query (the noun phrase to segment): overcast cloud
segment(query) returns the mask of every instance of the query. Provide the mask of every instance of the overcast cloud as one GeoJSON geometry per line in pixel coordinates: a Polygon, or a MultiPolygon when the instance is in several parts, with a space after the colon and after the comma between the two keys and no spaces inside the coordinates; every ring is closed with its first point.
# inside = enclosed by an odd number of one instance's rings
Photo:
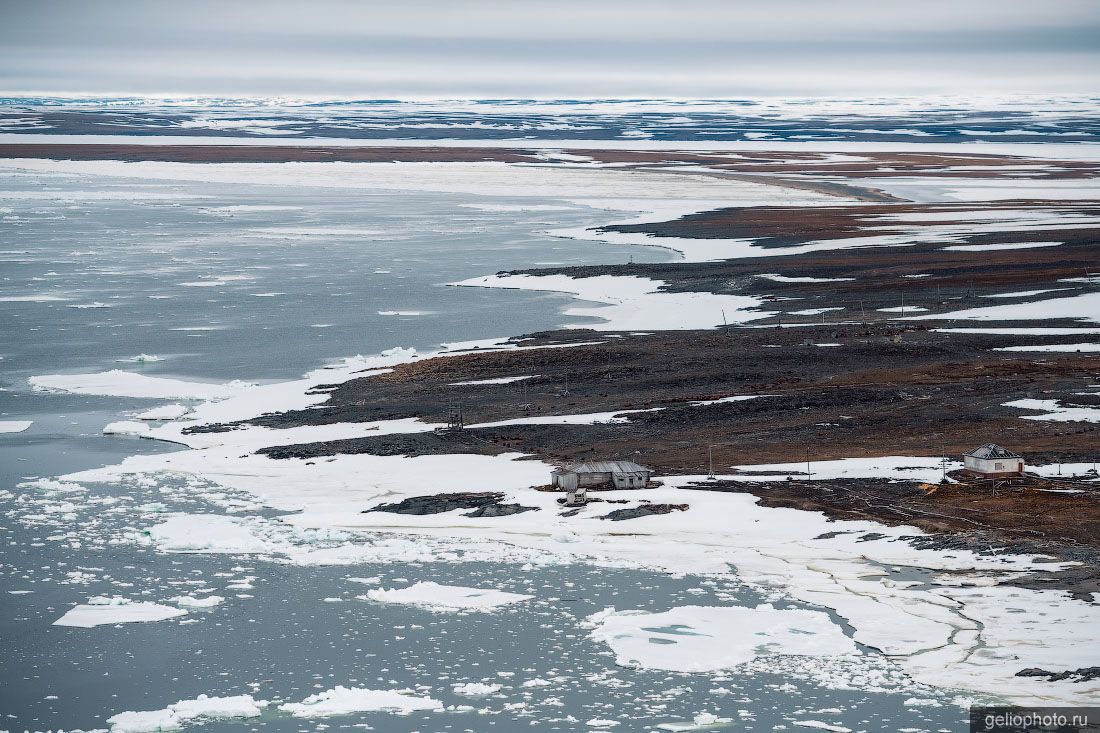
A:
{"type": "Polygon", "coordinates": [[[36,0],[32,2],[0,0],[0,89],[11,92],[333,96],[403,98],[432,96],[567,97],[810,95],[961,93],[1100,93],[1100,3],[1095,0],[772,0],[768,1],[526,0],[405,0],[401,2],[173,0],[36,0]]]}

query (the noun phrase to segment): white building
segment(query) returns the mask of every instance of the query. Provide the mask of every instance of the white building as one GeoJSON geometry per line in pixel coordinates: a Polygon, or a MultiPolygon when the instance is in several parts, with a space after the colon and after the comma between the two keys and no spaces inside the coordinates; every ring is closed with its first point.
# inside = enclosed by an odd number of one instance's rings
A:
{"type": "Polygon", "coordinates": [[[1021,456],[995,444],[990,443],[983,445],[964,454],[964,469],[978,475],[994,477],[1007,476],[1016,476],[1024,474],[1024,462],[1021,456]]]}

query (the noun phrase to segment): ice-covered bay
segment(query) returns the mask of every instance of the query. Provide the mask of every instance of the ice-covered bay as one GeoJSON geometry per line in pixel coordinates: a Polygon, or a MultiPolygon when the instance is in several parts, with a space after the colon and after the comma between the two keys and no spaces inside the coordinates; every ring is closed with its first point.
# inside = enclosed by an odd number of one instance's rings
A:
{"type": "MultiPolygon", "coordinates": [[[[608,498],[689,506],[687,511],[632,520],[628,534],[602,519],[601,505],[590,505],[574,516],[559,516],[554,494],[531,490],[547,481],[551,466],[516,454],[395,456],[339,455],[321,462],[296,459],[280,460],[256,453],[257,448],[309,440],[318,430],[354,435],[355,424],[273,430],[256,428],[188,436],[188,426],[202,421],[201,406],[196,419],[158,427],[160,437],[193,445],[189,452],[131,457],[116,466],[68,475],[67,481],[98,482],[182,474],[256,497],[265,505],[289,513],[276,523],[221,519],[216,551],[266,554],[301,564],[364,562],[381,558],[374,543],[336,542],[336,546],[314,551],[300,546],[279,525],[321,533],[346,532],[350,537],[382,530],[434,538],[442,548],[462,548],[473,539],[524,548],[514,559],[537,564],[581,561],[704,574],[736,573],[740,579],[790,598],[832,610],[851,627],[854,640],[885,655],[915,680],[1020,700],[1079,701],[1094,693],[1094,683],[1040,682],[1014,674],[1024,668],[1050,664],[1050,653],[1069,669],[1080,660],[1074,639],[1097,618],[1095,609],[1058,591],[1035,591],[1030,603],[1055,607],[1065,614],[1057,629],[1048,632],[1040,655],[1008,628],[1026,617],[991,613],[997,597],[1022,596],[997,582],[1028,572],[1046,572],[1060,567],[1036,557],[913,547],[906,538],[924,534],[913,528],[887,528],[868,522],[831,522],[814,513],[760,507],[750,495],[701,492],[690,488],[700,477],[663,477],[666,486],[644,492],[612,492],[608,498]],[[362,510],[423,493],[426,485],[434,492],[484,490],[503,491],[506,501],[537,509],[507,517],[473,518],[454,511],[422,516],[362,510]],[[983,604],[971,603],[956,595],[957,581],[941,585],[935,573],[971,575],[983,588],[983,604]],[[911,585],[891,581],[891,566],[925,574],[926,582],[911,585]],[[1007,632],[995,646],[983,631],[987,619],[1007,632]],[[982,662],[989,652],[1013,659],[1012,664],[993,667],[982,662]]],[[[944,470],[938,457],[897,457],[816,462],[812,468],[816,478],[873,476],[934,482],[944,470]]],[[[161,539],[168,524],[175,527],[169,536],[203,537],[212,518],[182,516],[151,528],[148,534],[165,549],[174,549],[161,539]]],[[[804,471],[803,463],[746,467],[723,478],[747,481],[785,480],[804,471]]],[[[218,411],[238,419],[255,403],[245,394],[215,403],[218,411]]],[[[375,425],[382,430],[417,432],[426,428],[412,420],[375,425]]],[[[412,359],[413,355],[401,352],[379,363],[412,359]]],[[[311,377],[331,381],[340,373],[331,371],[311,377]]],[[[422,550],[409,548],[408,560],[422,557],[422,550]]],[[[374,591],[380,600],[399,592],[374,591]]],[[[345,370],[346,379],[360,372],[345,370]]]]}
{"type": "MultiPolygon", "coordinates": [[[[417,193],[382,194],[398,178],[393,169],[349,195],[316,170],[300,189],[296,177],[238,180],[198,187],[162,172],[119,186],[61,165],[31,173],[71,192],[10,200],[83,207],[84,217],[142,231],[152,243],[143,259],[115,232],[91,244],[104,253],[94,263],[60,248],[76,221],[30,218],[24,239],[45,242],[19,265],[22,278],[57,277],[96,308],[72,309],[45,299],[4,303],[26,326],[18,360],[2,364],[14,382],[53,374],[50,391],[27,396],[45,401],[46,426],[77,450],[28,453],[37,463],[11,462],[2,500],[11,525],[0,529],[24,554],[4,582],[35,593],[10,596],[15,614],[1,623],[16,660],[51,659],[36,675],[14,675],[19,720],[46,715],[56,727],[95,727],[121,707],[109,697],[126,690],[128,710],[163,711],[189,696],[252,696],[286,705],[358,705],[355,720],[397,731],[423,729],[427,712],[412,710],[408,722],[370,716],[372,694],[413,689],[413,696],[462,706],[455,685],[499,686],[504,697],[473,713],[522,720],[526,729],[553,729],[576,718],[627,724],[692,720],[731,687],[752,699],[762,726],[787,721],[791,689],[847,716],[945,725],[948,713],[915,714],[902,703],[912,691],[949,703],[934,684],[1020,699],[1066,701],[1096,693],[1091,686],[1014,677],[1013,664],[1077,664],[1094,608],[1053,592],[1015,592],[993,582],[1050,566],[1025,557],[913,549],[903,537],[912,530],[827,521],[815,514],[761,508],[747,496],[693,492],[686,477],[672,477],[645,498],[689,505],[689,511],[616,523],[601,520],[595,507],[562,519],[552,496],[530,490],[547,479],[549,466],[520,456],[343,456],[315,461],[276,461],[256,453],[261,447],[434,428],[415,419],[283,429],[253,427],[225,432],[184,432],[186,428],[319,404],[325,386],[422,357],[439,342],[555,326],[567,297],[521,290],[437,287],[546,256],[578,264],[626,259],[626,250],[530,233],[551,217],[558,228],[585,227],[600,218],[576,203],[645,212],[669,192],[648,176],[598,178],[472,167],[442,181],[436,173],[404,169],[417,193]],[[619,669],[603,644],[576,632],[582,620],[608,606],[657,615],[688,607],[755,608],[766,600],[782,611],[816,614],[817,632],[841,648],[863,643],[867,654],[770,658],[768,669],[751,660],[718,678],[619,669]],[[526,597],[468,626],[464,614],[433,614],[416,604],[359,602],[344,569],[379,578],[379,588],[475,588],[526,597]],[[98,593],[136,598],[147,592],[150,603],[190,605],[179,598],[226,600],[167,623],[81,628],[46,629],[61,611],[98,593]],[[492,489],[538,510],[510,517],[412,516],[362,510],[423,493],[492,489]],[[167,453],[163,444],[100,436],[103,426],[125,417],[176,422],[122,430],[187,446],[167,453]],[[1025,643],[1031,626],[1006,607],[1057,613],[1057,623],[1040,653],[1025,643]],[[114,650],[137,651],[150,644],[165,648],[169,664],[138,660],[133,671],[114,664],[114,650]],[[470,209],[470,196],[514,193],[518,180],[534,194],[523,201],[470,209]],[[379,352],[395,344],[417,346],[315,369],[319,356],[379,352]],[[137,352],[164,355],[163,361],[126,365],[123,377],[102,377],[137,352]],[[538,196],[566,197],[573,208],[525,209],[538,196]],[[147,414],[153,398],[189,401],[185,408],[147,414]],[[74,689],[68,676],[75,667],[98,681],[90,690],[74,689]],[[94,335],[95,353],[63,336],[80,328],[94,335]],[[199,394],[242,378],[254,384],[215,394],[199,394]],[[960,574],[983,587],[956,596],[960,574]],[[504,642],[518,634],[530,642],[523,655],[504,642]],[[499,235],[503,247],[483,255],[485,237],[499,235]],[[149,206],[162,226],[141,230],[149,206]],[[68,472],[62,484],[31,478],[68,472]],[[196,679],[178,679],[185,659],[196,679]],[[975,627],[987,623],[1000,627],[997,636],[975,627]],[[416,312],[415,319],[378,314],[416,312]]],[[[589,294],[604,305],[568,315],[649,329],[682,315],[703,328],[737,317],[749,303],[700,298],[670,303],[654,283],[614,281],[589,294]]],[[[935,457],[815,464],[820,475],[936,476],[935,457]]],[[[674,191],[682,206],[713,205],[714,182],[686,175],[674,191]]],[[[722,186],[720,194],[750,203],[768,187],[722,186]]],[[[801,466],[754,467],[782,481],[801,466]]],[[[633,257],[667,258],[661,250],[645,249],[633,257]]],[[[552,289],[577,294],[578,280],[552,289]]]]}

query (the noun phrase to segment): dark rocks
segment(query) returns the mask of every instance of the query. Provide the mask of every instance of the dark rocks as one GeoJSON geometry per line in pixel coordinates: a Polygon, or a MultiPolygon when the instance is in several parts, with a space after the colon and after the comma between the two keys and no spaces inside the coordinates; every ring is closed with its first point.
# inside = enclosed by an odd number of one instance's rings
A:
{"type": "Polygon", "coordinates": [[[508,516],[529,511],[536,511],[537,508],[514,503],[512,504],[487,504],[482,506],[471,512],[464,514],[465,517],[497,517],[508,516]]]}
{"type": "Polygon", "coordinates": [[[667,514],[673,511],[685,511],[689,508],[689,504],[650,504],[646,503],[636,507],[617,509],[599,518],[614,521],[622,521],[642,517],[656,515],[667,514]]]}
{"type": "Polygon", "coordinates": [[[427,515],[447,512],[460,509],[473,509],[474,511],[462,515],[468,517],[494,517],[507,516],[538,509],[518,504],[507,504],[501,503],[505,495],[499,492],[464,492],[458,493],[429,495],[408,498],[396,503],[382,505],[363,511],[363,513],[380,512],[413,515],[427,515]]]}
{"type": "Polygon", "coordinates": [[[1038,668],[1027,668],[1017,672],[1015,676],[1020,677],[1046,677],[1048,681],[1052,682],[1069,680],[1073,682],[1086,682],[1100,679],[1100,667],[1088,667],[1074,670],[1059,672],[1054,672],[1048,671],[1038,668]]]}

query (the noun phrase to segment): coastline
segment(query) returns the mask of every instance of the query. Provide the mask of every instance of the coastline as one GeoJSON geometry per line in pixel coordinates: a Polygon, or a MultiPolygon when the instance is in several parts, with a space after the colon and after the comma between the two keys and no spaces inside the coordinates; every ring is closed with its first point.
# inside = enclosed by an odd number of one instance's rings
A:
{"type": "MultiPolygon", "coordinates": [[[[666,265],[625,265],[560,274],[576,282],[589,282],[597,287],[612,302],[611,309],[585,309],[584,316],[603,313],[612,318],[607,329],[610,333],[554,333],[536,338],[536,346],[567,346],[571,342],[599,341],[598,345],[573,346],[571,348],[524,349],[525,341],[515,336],[510,348],[494,349],[488,343],[453,345],[438,354],[413,359],[413,354],[398,351],[376,360],[363,360],[344,369],[315,374],[299,382],[247,390],[240,396],[206,404],[185,420],[151,430],[143,437],[169,439],[172,435],[193,448],[188,454],[139,456],[118,468],[80,473],[66,478],[68,481],[97,481],[157,471],[183,471],[237,490],[246,490],[284,512],[305,509],[303,513],[286,517],[287,523],[312,528],[429,532],[458,539],[486,533],[502,540],[536,548],[558,558],[610,558],[613,562],[637,562],[671,570],[673,567],[688,567],[702,573],[722,571],[731,553],[736,559],[738,575],[757,582],[776,582],[779,578],[803,600],[833,608],[856,627],[857,639],[887,653],[918,679],[946,679],[993,695],[1011,691],[1012,699],[1086,699],[1094,687],[1086,683],[1055,684],[1015,678],[1003,663],[995,675],[979,683],[974,676],[977,670],[965,666],[979,647],[978,631],[959,616],[943,620],[942,595],[953,598],[953,603],[971,603],[987,614],[993,613],[986,600],[975,600],[966,593],[875,588],[882,596],[869,609],[856,588],[867,581],[851,579],[852,564],[896,562],[914,567],[965,572],[968,569],[1002,574],[1013,581],[1020,572],[1043,573],[1055,566],[1010,554],[990,558],[973,549],[959,550],[949,563],[942,550],[914,548],[902,539],[910,530],[903,525],[897,533],[883,532],[880,524],[841,524],[844,532],[884,535],[856,546],[843,536],[820,539],[837,528],[823,518],[805,511],[794,522],[804,522],[799,531],[776,540],[771,556],[745,544],[746,537],[761,541],[747,525],[737,525],[745,535],[725,539],[719,526],[706,524],[709,517],[722,515],[724,507],[735,506],[748,518],[765,506],[731,495],[709,495],[683,487],[704,477],[686,472],[687,466],[675,466],[681,473],[670,477],[670,487],[652,494],[654,502],[677,503],[682,500],[694,508],[682,513],[632,520],[627,535],[646,535],[648,543],[659,547],[645,551],[639,543],[623,536],[592,512],[576,518],[552,519],[551,530],[545,517],[554,515],[557,508],[546,498],[525,490],[549,471],[549,462],[515,459],[531,455],[531,445],[512,439],[524,448],[490,455],[404,452],[395,454],[351,453],[338,450],[316,454],[330,458],[326,465],[311,464],[307,458],[270,458],[260,450],[271,446],[299,446],[353,439],[354,441],[374,440],[374,435],[432,435],[436,424],[427,420],[438,414],[438,403],[429,412],[381,419],[364,413],[360,397],[349,401],[359,419],[353,422],[267,424],[262,414],[275,400],[292,422],[294,410],[305,410],[312,417],[323,400],[332,402],[341,384],[399,384],[406,376],[415,387],[421,372],[442,364],[475,363],[474,369],[444,370],[448,383],[514,376],[515,369],[546,368],[548,362],[516,363],[536,353],[540,356],[568,354],[571,360],[583,360],[584,367],[555,366],[549,387],[560,393],[554,400],[556,416],[565,407],[566,414],[593,414],[601,416],[581,423],[581,430],[601,431],[624,423],[607,423],[606,413],[611,409],[614,416],[631,409],[653,410],[654,405],[640,404],[636,395],[587,394],[591,390],[612,393],[605,383],[615,383],[616,364],[626,365],[618,379],[623,380],[625,371],[645,360],[635,355],[617,362],[606,346],[618,349],[640,348],[644,352],[651,337],[623,332],[646,330],[646,323],[653,324],[654,314],[666,309],[672,314],[683,313],[681,301],[661,297],[678,291],[731,299],[701,305],[702,320],[683,324],[696,329],[708,329],[699,333],[688,330],[679,336],[664,330],[648,353],[652,356],[673,353],[684,357],[685,364],[679,365],[673,359],[667,370],[673,375],[690,373],[693,348],[720,348],[728,336],[711,328],[718,325],[723,303],[730,306],[730,315],[735,323],[737,313],[742,310],[751,320],[766,320],[775,316],[754,309],[766,302],[768,307],[784,298],[809,299],[811,290],[846,286],[851,273],[801,268],[785,277],[809,279],[809,282],[767,281],[772,301],[748,299],[738,292],[707,291],[704,285],[693,291],[686,279],[676,282],[650,280],[662,284],[646,291],[623,292],[623,276],[637,278],[639,274],[678,269],[680,262],[666,265]],[[393,493],[411,495],[426,480],[441,482],[440,490],[459,490],[474,487],[470,479],[456,481],[452,475],[493,476],[491,489],[505,491],[509,500],[539,504],[539,521],[527,515],[472,521],[455,519],[452,515],[429,521],[420,516],[410,520],[374,513],[355,516],[364,508],[381,502],[393,493]],[[905,617],[916,616],[929,624],[924,638],[906,640],[906,644],[877,628],[869,620],[878,613],[902,613],[905,617]],[[292,482],[324,486],[323,493],[307,498],[317,506],[312,511],[303,498],[287,493],[292,482]],[[807,549],[826,554],[825,571],[807,566],[793,570],[807,549]],[[353,478],[358,473],[384,477],[376,480],[374,487],[357,486],[353,478]],[[186,432],[188,429],[236,423],[238,430],[186,432]],[[563,390],[558,374],[571,374],[571,387],[563,390]],[[705,538],[700,547],[692,551],[679,546],[705,538]],[[554,552],[554,544],[576,545],[563,554],[554,552]],[[242,464],[238,454],[246,448],[251,455],[242,464]],[[615,321],[616,303],[625,316],[615,321]],[[934,650],[939,641],[951,654],[934,650]],[[600,383],[605,370],[612,378],[600,383]],[[611,275],[611,281],[590,281],[611,275]],[[292,397],[297,400],[296,406],[285,401],[292,397]],[[637,320],[626,320],[626,315],[637,316],[637,320]],[[656,296],[648,303],[642,296],[656,296]],[[797,578],[784,577],[794,571],[797,578]],[[432,361],[429,356],[445,357],[432,361]]],[[[783,316],[803,324],[802,328],[760,329],[737,341],[738,348],[753,340],[760,352],[768,346],[794,351],[794,361],[822,364],[818,355],[838,353],[855,364],[867,359],[867,352],[890,353],[893,335],[902,334],[915,342],[899,351],[916,360],[928,344],[936,344],[934,332],[890,314],[869,325],[850,316],[841,319],[827,312],[783,316]],[[814,323],[823,314],[833,322],[822,327],[814,323]],[[836,350],[832,343],[843,343],[840,350],[853,348],[853,355],[836,350]],[[871,348],[863,351],[858,344],[864,338],[871,348]],[[852,332],[843,336],[835,335],[838,330],[852,332]]],[[[728,378],[691,387],[678,402],[719,400],[738,392],[746,396],[737,384],[730,384],[728,378]]],[[[1024,589],[1005,583],[989,591],[1021,602],[1041,604],[1057,591],[1024,589]]],[[[1069,366],[1067,375],[1053,370],[1053,379],[1069,381],[1059,389],[1067,398],[1074,388],[1068,385],[1088,373],[1090,363],[1073,356],[1055,359],[1069,366]]],[[[1020,338],[979,335],[964,339],[972,354],[1019,343],[1020,338]]],[[[776,401],[770,396],[720,406],[718,420],[739,419],[757,406],[776,401]]],[[[932,480],[938,474],[936,453],[926,453],[924,459],[912,459],[920,464],[920,470],[901,472],[912,484],[932,480]]],[[[509,419],[509,409],[515,417],[515,385],[500,400],[501,395],[479,398],[481,409],[494,404],[499,414],[486,418],[509,419]]],[[[737,268],[739,263],[683,263],[688,268],[717,268],[716,277],[730,283],[728,268],[737,268]]],[[[664,420],[671,412],[671,404],[656,404],[660,411],[625,419],[628,429],[636,420],[664,420]]],[[[799,383],[761,384],[746,380],[758,393],[778,387],[782,392],[799,383]]],[[[787,464],[777,475],[792,474],[796,460],[753,461],[752,463],[787,464]]],[[[877,470],[872,458],[850,468],[857,473],[877,470]]],[[[722,481],[745,483],[745,476],[720,471],[722,481]]],[[[828,409],[834,411],[854,404],[846,395],[828,409]]],[[[1055,327],[1086,329],[1074,320],[1057,321],[1055,327]]],[[[957,354],[946,354],[942,363],[957,369],[957,354]]],[[[1013,267],[1021,261],[1009,255],[1001,255],[1006,267],[1013,267]]],[[[1003,289],[1013,280],[991,281],[983,285],[1003,289]]],[[[792,448],[768,457],[796,459],[792,448]]],[[[545,270],[510,277],[552,277],[545,270]]],[[[845,456],[822,457],[817,463],[829,466],[830,461],[844,460],[845,456]]],[[[626,491],[614,497],[637,503],[638,499],[626,491]]],[[[1017,321],[995,321],[988,326],[1017,326],[1017,321]]],[[[925,308],[920,297],[908,301],[908,307],[925,308]]],[[[1024,345],[1049,342],[1050,338],[1024,339],[1024,345]]],[[[1047,319],[1031,319],[1038,327],[1052,327],[1047,319]]],[[[922,371],[914,373],[932,384],[938,381],[922,371]]],[[[561,455],[576,455],[576,447],[561,448],[561,455]]],[[[506,427],[517,436],[525,429],[520,425],[506,427]]],[[[759,262],[740,262],[745,269],[758,268],[759,262]]],[[[784,374],[784,379],[806,379],[807,375],[784,374]]],[[[1057,457],[1081,461],[1082,453],[1057,457]]],[[[689,412],[714,409],[707,406],[688,407],[689,412]]],[[[743,470],[753,470],[748,461],[735,464],[743,470]]],[[[917,289],[930,299],[931,288],[921,286],[917,289]]],[[[499,276],[495,285],[517,282],[499,276]]],[[[935,295],[948,303],[958,295],[935,295]]],[[[764,514],[758,517],[785,517],[795,514],[764,514]]],[[[546,422],[528,421],[542,431],[546,422]]],[[[851,297],[843,301],[843,308],[852,309],[851,297]]],[[[1032,267],[1026,275],[1033,283],[1036,275],[1032,267]]],[[[808,423],[821,417],[812,413],[805,420],[808,423]]],[[[871,565],[860,566],[867,573],[874,575],[871,565]]],[[[1058,272],[1050,276],[1056,281],[1067,273],[1058,272]]],[[[950,384],[945,372],[939,384],[950,384]]],[[[991,670],[982,666],[980,674],[989,675],[991,670]]],[[[821,508],[807,499],[807,508],[821,508]]],[[[880,458],[904,454],[880,453],[880,458]]],[[[569,426],[560,430],[566,434],[575,429],[569,426]]],[[[587,445],[592,435],[581,435],[587,445]]],[[[948,288],[958,288],[958,283],[948,283],[948,288]]],[[[1080,440],[1087,441],[1089,436],[1080,433],[1080,440]]],[[[485,478],[475,478],[484,488],[485,478]]],[[[745,273],[731,279],[740,282],[745,273]]],[[[695,448],[706,441],[694,440],[695,448]]],[[[997,359],[1009,358],[999,351],[997,359]]],[[[797,403],[790,408],[803,412],[797,403]]],[[[625,445],[607,450],[625,450],[625,445]]],[[[1008,624],[1009,620],[998,618],[998,622],[1008,624]]],[[[565,281],[551,281],[560,287],[565,281]]],[[[862,385],[865,375],[856,377],[862,385]]],[[[1074,627],[1067,623],[1067,635],[1074,627]]],[[[852,367],[842,363],[842,371],[852,367]]],[[[731,459],[720,461],[731,466],[731,459]]]]}

